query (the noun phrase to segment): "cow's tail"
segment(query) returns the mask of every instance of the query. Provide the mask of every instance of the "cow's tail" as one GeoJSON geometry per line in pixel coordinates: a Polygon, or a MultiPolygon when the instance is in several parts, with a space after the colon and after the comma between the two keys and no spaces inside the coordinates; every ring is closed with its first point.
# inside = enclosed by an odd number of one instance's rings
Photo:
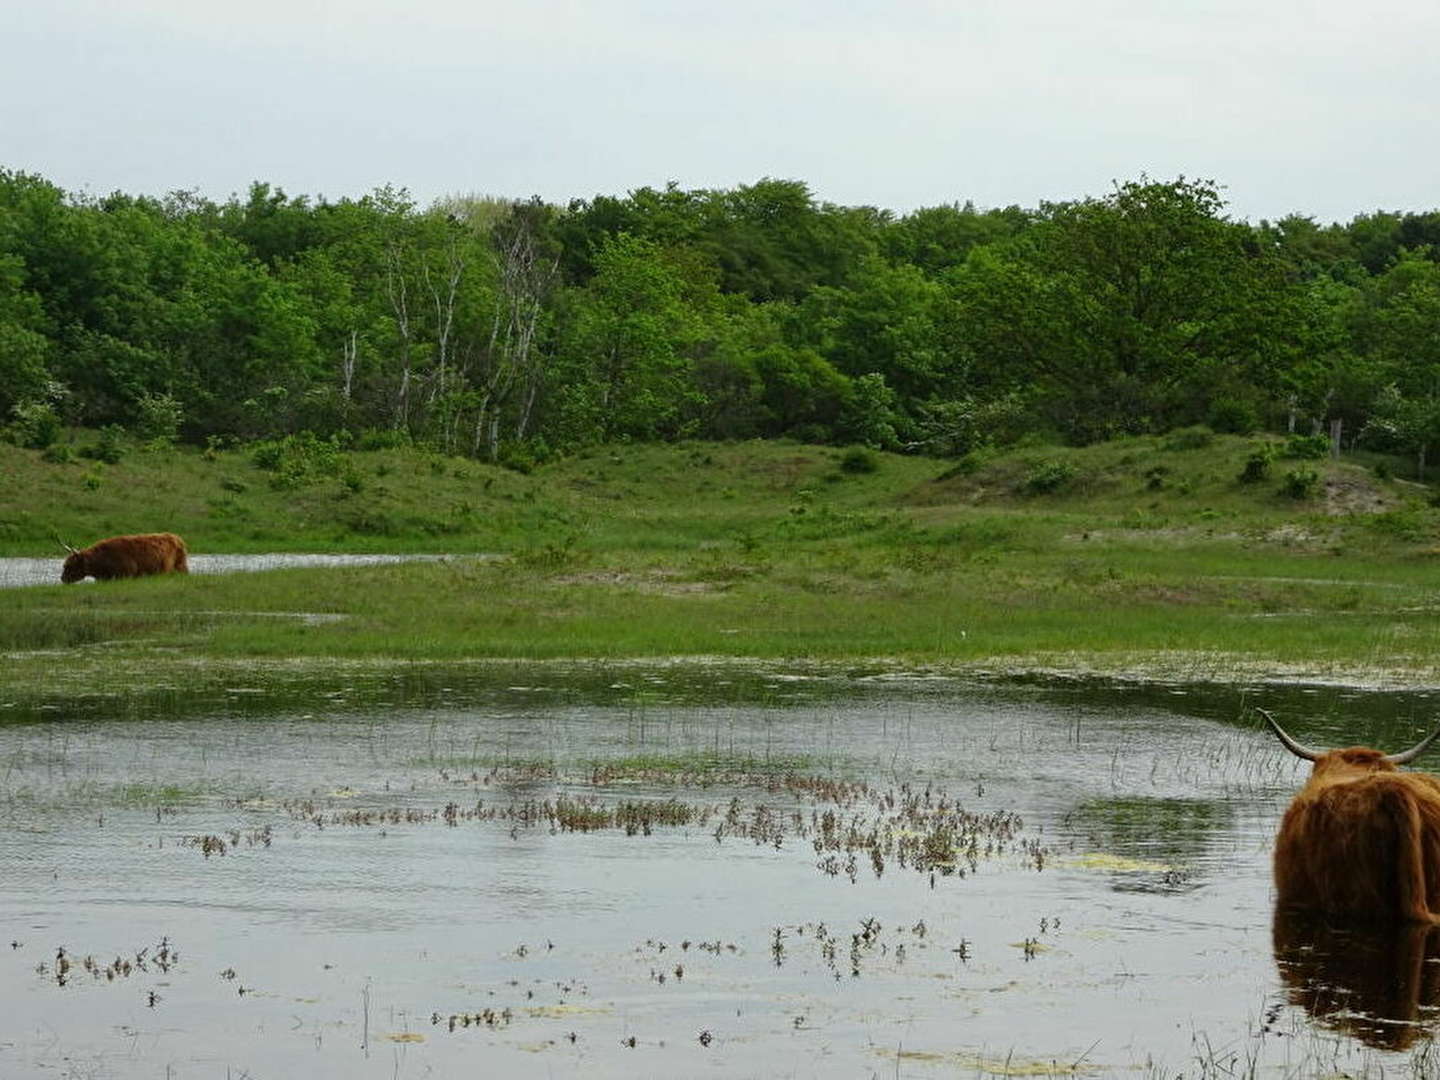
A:
{"type": "Polygon", "coordinates": [[[1431,909],[1426,864],[1425,826],[1420,807],[1412,792],[1402,785],[1388,785],[1386,803],[1395,826],[1395,866],[1398,912],[1401,919],[1440,925],[1440,914],[1431,909]]]}

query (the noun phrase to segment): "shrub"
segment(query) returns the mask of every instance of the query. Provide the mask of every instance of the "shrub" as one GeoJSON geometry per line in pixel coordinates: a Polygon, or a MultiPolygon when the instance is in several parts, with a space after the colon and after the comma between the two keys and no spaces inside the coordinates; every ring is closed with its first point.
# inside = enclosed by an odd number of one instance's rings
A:
{"type": "Polygon", "coordinates": [[[1313,435],[1291,435],[1285,444],[1284,456],[1290,458],[1320,460],[1329,456],[1331,443],[1328,436],[1321,434],[1313,435]]]}
{"type": "Polygon", "coordinates": [[[36,401],[18,403],[12,407],[13,420],[6,432],[9,439],[18,445],[29,449],[44,450],[55,442],[62,430],[60,418],[49,403],[36,401]]]}
{"type": "Polygon", "coordinates": [[[227,436],[210,434],[206,436],[206,445],[201,455],[204,460],[211,462],[218,460],[219,455],[226,447],[229,440],[227,436]]]}
{"type": "Polygon", "coordinates": [[[403,449],[412,445],[413,441],[407,429],[369,428],[360,433],[355,443],[356,449],[364,451],[403,449]]]}
{"type": "Polygon", "coordinates": [[[1255,409],[1249,402],[1231,398],[1222,398],[1212,405],[1208,418],[1208,426],[1218,432],[1246,435],[1255,431],[1259,425],[1259,419],[1255,409]]]}
{"type": "Polygon", "coordinates": [[[141,437],[153,445],[164,446],[172,445],[176,440],[185,414],[180,401],[168,394],[153,395],[145,392],[137,404],[138,417],[135,430],[141,437]]]}
{"type": "Polygon", "coordinates": [[[1251,451],[1238,478],[1241,483],[1249,484],[1261,482],[1267,478],[1270,474],[1272,460],[1272,452],[1268,446],[1258,446],[1251,451]]]}
{"type": "Polygon", "coordinates": [[[1169,472],[1168,468],[1162,465],[1156,465],[1145,472],[1146,488],[1150,490],[1162,490],[1166,485],[1166,478],[1169,472]]]}
{"type": "Polygon", "coordinates": [[[271,479],[271,486],[281,490],[292,489],[325,477],[333,476],[340,471],[343,458],[338,442],[335,438],[321,439],[309,431],[281,439],[258,442],[252,447],[251,460],[257,467],[275,474],[271,479]]]}
{"type": "Polygon", "coordinates": [[[69,445],[56,443],[45,448],[41,455],[43,461],[55,464],[65,464],[70,462],[74,456],[69,445]]]}
{"type": "Polygon", "coordinates": [[[853,447],[846,451],[840,459],[839,468],[846,473],[855,474],[874,473],[880,468],[878,458],[870,451],[863,447],[853,447]]]}
{"type": "Polygon", "coordinates": [[[1287,471],[1283,481],[1282,489],[1286,495],[1296,499],[1308,500],[1318,495],[1321,489],[1321,477],[1315,470],[1306,468],[1287,471]]]}
{"type": "Polygon", "coordinates": [[[1025,494],[1044,494],[1056,492],[1067,486],[1074,479],[1076,472],[1072,465],[1059,461],[1049,460],[1036,463],[1032,466],[1022,482],[1021,489],[1025,494]]]}
{"type": "Polygon", "coordinates": [[[123,429],[117,425],[105,425],[100,429],[98,442],[82,447],[79,452],[80,456],[110,464],[117,464],[123,459],[125,451],[123,429]]]}
{"type": "MultiPolygon", "coordinates": [[[[538,464],[530,448],[525,443],[510,441],[500,443],[495,462],[502,467],[526,475],[531,474],[538,464]]],[[[621,463],[617,455],[612,460],[617,464],[621,463]]]]}

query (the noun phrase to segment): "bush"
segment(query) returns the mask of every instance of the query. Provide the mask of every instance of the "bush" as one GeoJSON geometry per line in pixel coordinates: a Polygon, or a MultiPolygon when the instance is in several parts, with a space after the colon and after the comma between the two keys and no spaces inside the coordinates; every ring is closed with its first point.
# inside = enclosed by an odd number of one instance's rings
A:
{"type": "Polygon", "coordinates": [[[44,450],[53,444],[60,435],[62,428],[60,419],[52,406],[45,402],[32,401],[18,403],[12,407],[13,420],[6,430],[8,439],[18,445],[29,449],[44,450]]]}
{"type": "Polygon", "coordinates": [[[1255,409],[1248,401],[1227,398],[1218,400],[1212,405],[1208,418],[1208,424],[1214,431],[1244,435],[1254,432],[1259,427],[1259,419],[1255,409]]]}
{"type": "Polygon", "coordinates": [[[1319,494],[1322,486],[1321,477],[1315,470],[1302,468],[1288,471],[1283,479],[1282,489],[1286,495],[1296,499],[1309,500],[1319,494]]]}
{"type": "Polygon", "coordinates": [[[1290,458],[1313,460],[1322,460],[1329,456],[1331,445],[1329,437],[1320,433],[1313,435],[1291,435],[1285,444],[1284,456],[1290,458]]]}
{"type": "Polygon", "coordinates": [[[499,445],[495,463],[502,467],[524,475],[532,474],[538,463],[529,446],[522,442],[506,441],[499,445]]]}
{"type": "Polygon", "coordinates": [[[874,454],[864,447],[855,447],[846,451],[840,459],[839,468],[846,473],[855,474],[874,473],[879,469],[879,460],[874,454]]]}
{"type": "Polygon", "coordinates": [[[184,413],[182,404],[168,393],[155,395],[144,393],[137,404],[138,416],[136,427],[137,434],[153,445],[163,446],[172,445],[177,440],[184,413]]]}
{"type": "Polygon", "coordinates": [[[117,425],[105,425],[100,429],[98,442],[82,447],[79,452],[81,457],[110,464],[117,464],[123,459],[125,452],[123,429],[117,425]]]}
{"type": "Polygon", "coordinates": [[[408,448],[414,443],[407,429],[368,428],[360,433],[355,443],[356,449],[363,451],[372,451],[408,448]]]}
{"type": "Polygon", "coordinates": [[[55,464],[66,464],[73,460],[74,455],[68,445],[56,443],[45,448],[41,455],[43,461],[55,464]]]}
{"type": "Polygon", "coordinates": [[[251,460],[257,467],[275,474],[271,480],[271,486],[280,490],[292,489],[323,478],[333,476],[341,471],[343,456],[336,438],[320,439],[309,431],[281,439],[258,442],[252,447],[251,460]]]}
{"type": "Polygon", "coordinates": [[[1068,463],[1050,460],[1036,463],[1030,469],[1021,485],[1021,490],[1027,494],[1046,494],[1058,491],[1070,484],[1076,474],[1075,468],[1068,463]]]}
{"type": "Polygon", "coordinates": [[[1253,449],[1247,458],[1244,466],[1238,478],[1241,483],[1249,484],[1263,482],[1270,474],[1272,459],[1272,452],[1268,446],[1261,446],[1253,449]]]}

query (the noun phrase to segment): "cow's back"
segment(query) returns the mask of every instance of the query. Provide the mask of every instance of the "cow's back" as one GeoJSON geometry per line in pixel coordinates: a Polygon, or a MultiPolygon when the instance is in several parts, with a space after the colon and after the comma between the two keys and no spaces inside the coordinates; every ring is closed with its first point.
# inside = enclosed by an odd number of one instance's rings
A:
{"type": "Polygon", "coordinates": [[[1440,785],[1425,774],[1382,772],[1343,782],[1323,785],[1300,793],[1285,814],[1275,846],[1274,872],[1279,904],[1369,920],[1416,919],[1435,922],[1440,916],[1440,785]]]}

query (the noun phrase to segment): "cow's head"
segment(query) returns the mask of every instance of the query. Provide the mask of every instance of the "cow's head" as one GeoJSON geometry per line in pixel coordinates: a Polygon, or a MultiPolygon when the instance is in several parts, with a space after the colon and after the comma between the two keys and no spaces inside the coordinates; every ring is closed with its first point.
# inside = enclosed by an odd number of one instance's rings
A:
{"type": "Polygon", "coordinates": [[[1315,750],[1294,740],[1266,710],[1256,708],[1257,712],[1267,721],[1281,743],[1296,756],[1314,763],[1314,774],[1319,775],[1336,772],[1396,771],[1398,766],[1412,763],[1440,736],[1440,727],[1416,745],[1405,751],[1390,754],[1364,747],[1355,747],[1326,751],[1315,750]]]}
{"type": "Polygon", "coordinates": [[[61,582],[67,584],[78,582],[87,576],[88,570],[85,554],[67,545],[63,545],[69,553],[62,567],[61,582]]]}

